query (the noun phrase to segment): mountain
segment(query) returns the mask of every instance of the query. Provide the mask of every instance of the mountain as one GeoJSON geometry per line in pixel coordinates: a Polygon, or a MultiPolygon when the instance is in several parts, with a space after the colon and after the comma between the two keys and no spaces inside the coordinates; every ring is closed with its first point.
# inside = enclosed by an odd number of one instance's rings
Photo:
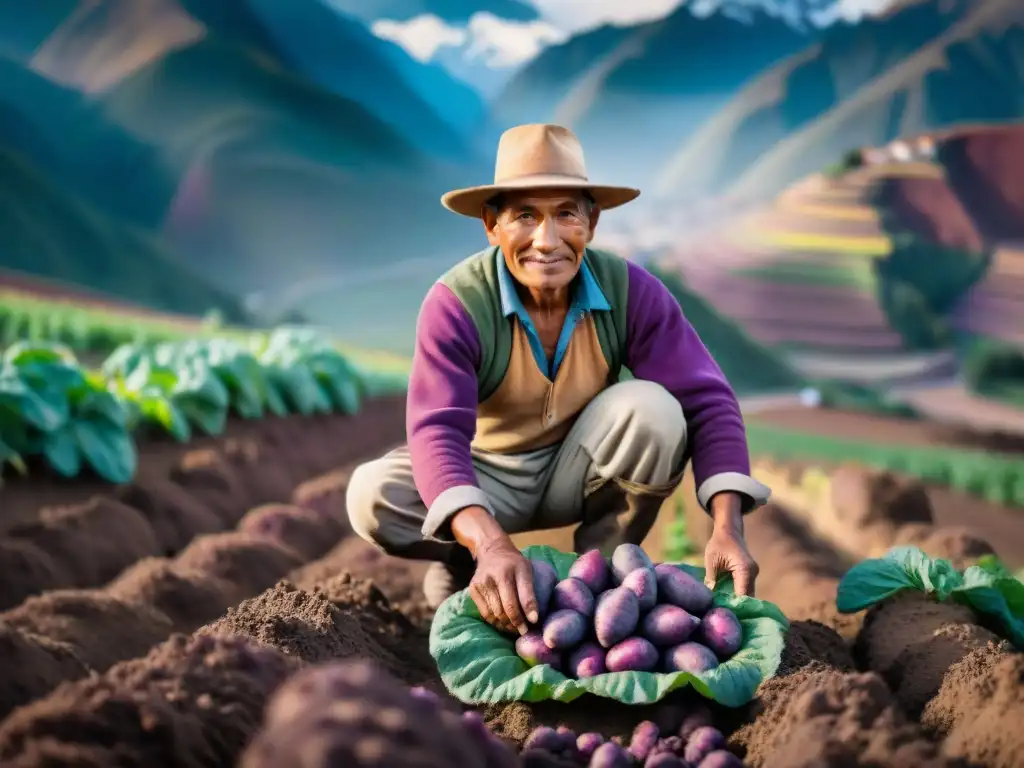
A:
{"type": "Polygon", "coordinates": [[[591,174],[640,185],[654,175],[682,140],[725,104],[738,88],[774,63],[806,47],[810,38],[785,22],[756,9],[749,9],[750,24],[718,12],[699,19],[685,6],[662,20],[633,27],[604,26],[546,49],[514,78],[494,104],[495,122],[504,127],[514,123],[550,120],[571,126],[587,147],[591,174]]]}
{"type": "Polygon", "coordinates": [[[77,91],[56,84],[10,59],[0,57],[0,142],[19,153],[67,190],[84,198],[103,211],[147,227],[158,226],[174,193],[176,179],[164,165],[163,159],[155,148],[140,141],[107,118],[97,106],[77,91]]]}
{"type": "Polygon", "coordinates": [[[897,7],[889,13],[854,25],[836,24],[823,31],[815,44],[773,67],[745,87],[670,158],[654,189],[664,199],[725,193],[745,198],[766,199],[797,179],[827,165],[851,147],[881,145],[896,138],[968,122],[1010,121],[1024,114],[1024,7],[1012,0],[925,0],[897,7]]]}
{"type": "Polygon", "coordinates": [[[357,101],[422,150],[453,162],[468,162],[477,158],[466,139],[479,129],[485,111],[478,96],[439,67],[424,67],[392,43],[378,39],[363,24],[315,0],[289,0],[288,4],[270,0],[104,0],[79,5],[50,35],[33,55],[33,68],[51,79],[90,93],[104,91],[132,73],[172,51],[202,43],[208,36],[238,45],[267,60],[283,73],[315,83],[339,96],[357,101]]]}
{"type": "MultiPolygon", "coordinates": [[[[84,200],[68,193],[32,163],[0,140],[0,176],[4,181],[0,199],[0,228],[3,232],[4,247],[0,255],[0,268],[89,287],[100,293],[163,311],[200,315],[216,307],[230,323],[247,322],[248,316],[238,301],[226,292],[213,288],[196,273],[182,267],[168,247],[157,238],[100,211],[84,200]]],[[[6,124],[8,115],[0,113],[0,123],[6,124]]]]}

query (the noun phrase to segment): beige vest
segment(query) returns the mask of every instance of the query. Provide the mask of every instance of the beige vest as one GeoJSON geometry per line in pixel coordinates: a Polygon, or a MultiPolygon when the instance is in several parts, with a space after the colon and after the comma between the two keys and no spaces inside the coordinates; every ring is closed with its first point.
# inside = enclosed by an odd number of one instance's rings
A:
{"type": "Polygon", "coordinates": [[[478,406],[476,435],[472,445],[479,450],[503,454],[521,453],[552,445],[564,439],[581,411],[595,396],[609,386],[610,371],[601,348],[593,318],[588,314],[577,323],[553,383],[538,367],[525,331],[518,320],[514,318],[510,359],[505,376],[497,390],[478,406]]]}

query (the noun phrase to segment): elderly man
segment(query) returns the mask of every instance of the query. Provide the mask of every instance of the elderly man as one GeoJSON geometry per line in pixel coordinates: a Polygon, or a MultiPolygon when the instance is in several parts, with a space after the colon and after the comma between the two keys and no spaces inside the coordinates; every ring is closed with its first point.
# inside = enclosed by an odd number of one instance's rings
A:
{"type": "Polygon", "coordinates": [[[642,542],[691,460],[699,502],[715,523],[705,554],[709,581],[730,572],[739,593],[752,594],[757,570],[743,537],[743,515],[766,501],[770,490],[751,477],[744,426],[734,393],[671,294],[643,268],[590,246],[601,212],[636,199],[639,190],[589,183],[579,141],[568,129],[539,123],[512,128],[499,139],[494,184],[449,192],[441,201],[451,212],[482,219],[490,247],[452,267],[428,292],[419,314],[407,407],[407,445],[355,470],[346,499],[354,532],[392,556],[431,560],[423,589],[432,607],[466,586],[484,619],[502,629],[521,632],[538,617],[530,567],[509,534],[575,525],[575,551],[642,542]]]}

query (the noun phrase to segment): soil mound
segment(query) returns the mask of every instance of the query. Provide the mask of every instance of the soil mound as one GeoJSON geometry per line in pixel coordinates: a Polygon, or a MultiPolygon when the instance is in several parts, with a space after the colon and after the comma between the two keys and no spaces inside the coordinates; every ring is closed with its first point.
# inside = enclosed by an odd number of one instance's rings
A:
{"type": "Polygon", "coordinates": [[[514,768],[519,764],[512,751],[475,731],[458,714],[412,696],[409,690],[367,662],[319,666],[302,671],[278,689],[267,709],[265,728],[248,748],[241,762],[242,768],[276,768],[280,766],[410,766],[414,768],[447,768],[454,765],[469,768],[514,768]]]}
{"type": "Polygon", "coordinates": [[[195,536],[222,531],[226,527],[224,521],[200,500],[179,485],[166,479],[157,477],[140,477],[138,481],[119,489],[118,496],[122,502],[138,510],[148,520],[154,531],[161,548],[161,554],[172,555],[183,549],[195,536]]]}
{"type": "Polygon", "coordinates": [[[230,610],[222,619],[202,629],[199,634],[238,635],[248,637],[308,663],[353,658],[368,660],[409,682],[418,682],[434,672],[425,651],[426,637],[418,637],[407,620],[391,608],[386,599],[371,583],[354,579],[347,573],[320,588],[305,592],[286,581],[230,610]]]}
{"type": "Polygon", "coordinates": [[[213,449],[197,449],[185,453],[176,467],[170,472],[170,479],[180,485],[220,518],[223,528],[232,528],[249,508],[255,505],[253,499],[239,473],[219,452],[213,449]]]}
{"type": "Polygon", "coordinates": [[[30,542],[4,538],[0,540],[0,571],[3,575],[0,585],[0,610],[5,610],[18,604],[28,597],[50,589],[54,589],[69,584],[71,579],[65,570],[48,554],[30,542]]]}
{"type": "Polygon", "coordinates": [[[74,650],[76,656],[91,669],[102,671],[121,660],[142,655],[171,634],[172,628],[171,620],[155,608],[122,600],[98,590],[59,590],[30,598],[15,609],[5,612],[0,618],[11,627],[67,645],[74,650]]]}
{"type": "Polygon", "coordinates": [[[297,662],[280,653],[238,637],[176,635],[144,657],[119,664],[102,675],[61,686],[49,696],[20,709],[0,726],[0,760],[4,765],[103,766],[119,765],[126,768],[232,766],[257,727],[268,696],[297,668],[297,662]]]}
{"type": "Polygon", "coordinates": [[[386,597],[391,607],[406,617],[415,626],[427,631],[433,612],[427,604],[422,591],[422,583],[428,563],[400,559],[385,555],[357,537],[347,537],[322,558],[299,569],[289,576],[299,587],[309,589],[330,581],[340,574],[348,572],[355,577],[371,581],[386,597]]]}
{"type": "Polygon", "coordinates": [[[236,603],[273,586],[281,578],[303,563],[298,553],[277,543],[245,533],[232,531],[225,533],[208,535],[197,538],[175,558],[177,563],[184,568],[211,575],[232,586],[232,593],[228,595],[230,603],[236,603]]]}
{"type": "Polygon", "coordinates": [[[238,526],[239,531],[281,543],[299,553],[307,562],[323,556],[344,533],[341,524],[326,515],[293,504],[266,504],[251,510],[243,517],[238,526]]]}
{"type": "Polygon", "coordinates": [[[0,719],[4,718],[14,709],[24,705],[48,693],[63,681],[84,678],[89,671],[69,646],[23,632],[0,621],[0,719]]]}
{"type": "MultiPolygon", "coordinates": [[[[68,571],[69,579],[60,586],[91,587],[104,584],[138,559],[161,553],[161,548],[154,531],[147,521],[134,509],[115,500],[104,497],[95,497],[85,503],[61,508],[50,508],[41,511],[38,520],[11,528],[10,537],[31,543],[52,557],[68,571]]],[[[45,587],[39,586],[37,593],[45,587]]]]}
{"type": "Polygon", "coordinates": [[[140,603],[151,606],[166,615],[171,621],[175,632],[189,632],[221,616],[230,606],[229,596],[231,588],[214,577],[196,570],[190,570],[171,560],[164,558],[147,558],[140,561],[126,571],[105,589],[108,594],[126,601],[140,603]]]}
{"type": "Polygon", "coordinates": [[[1024,749],[1024,668],[1024,654],[1013,652],[1008,643],[991,643],[973,651],[949,669],[939,692],[929,703],[922,717],[923,724],[937,734],[947,736],[943,747],[947,754],[990,768],[1012,768],[1019,766],[1024,749]]]}
{"type": "Polygon", "coordinates": [[[976,624],[974,614],[964,606],[939,603],[918,592],[897,596],[869,610],[855,648],[858,657],[865,667],[881,674],[895,692],[900,705],[912,716],[917,717],[931,698],[937,694],[948,669],[972,651],[997,640],[995,635],[976,624]]]}

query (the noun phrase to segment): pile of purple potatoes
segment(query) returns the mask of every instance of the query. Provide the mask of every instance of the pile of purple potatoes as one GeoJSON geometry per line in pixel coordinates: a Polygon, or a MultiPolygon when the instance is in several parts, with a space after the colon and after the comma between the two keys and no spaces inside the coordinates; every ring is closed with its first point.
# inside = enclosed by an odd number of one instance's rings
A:
{"type": "Polygon", "coordinates": [[[615,549],[609,562],[597,549],[586,552],[576,560],[565,579],[559,580],[555,569],[545,561],[531,561],[540,617],[538,623],[515,641],[516,652],[529,666],[547,665],[567,676],[579,679],[609,673],[629,671],[702,673],[713,669],[740,650],[744,634],[737,616],[725,607],[713,607],[713,593],[704,583],[672,564],[655,564],[639,546],[624,543],[615,549]]]}
{"type": "Polygon", "coordinates": [[[567,765],[586,766],[590,768],[633,768],[638,765],[647,768],[742,768],[743,762],[726,748],[723,734],[712,726],[709,713],[699,710],[686,718],[676,733],[662,734],[655,722],[645,721],[637,725],[628,744],[606,739],[597,733],[576,734],[565,727],[553,728],[542,726],[535,729],[526,740],[520,757],[524,768],[536,766],[567,765]]]}

